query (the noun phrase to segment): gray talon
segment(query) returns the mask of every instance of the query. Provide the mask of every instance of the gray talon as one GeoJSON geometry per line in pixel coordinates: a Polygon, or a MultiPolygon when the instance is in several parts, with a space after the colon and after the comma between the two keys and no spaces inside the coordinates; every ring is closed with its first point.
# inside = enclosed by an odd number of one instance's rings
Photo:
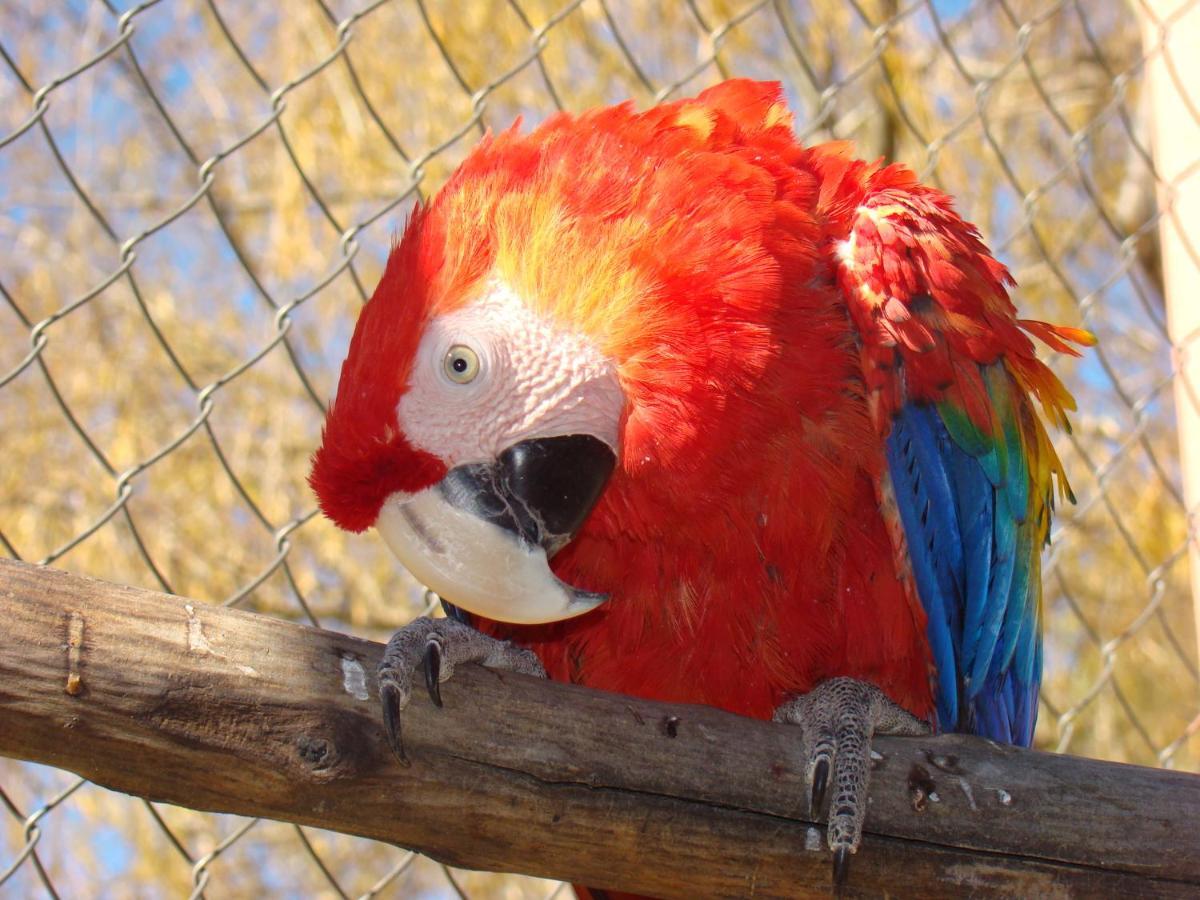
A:
{"type": "Polygon", "coordinates": [[[848,874],[850,857],[859,847],[867,805],[867,791],[871,769],[870,742],[875,733],[922,735],[930,733],[929,725],[896,704],[874,685],[841,676],[824,682],[807,694],[784,703],[775,711],[774,720],[799,726],[808,759],[806,773],[814,818],[823,811],[831,780],[834,791],[828,818],[827,835],[829,847],[833,852],[833,874],[835,889],[844,884],[848,874]]]}
{"type": "Polygon", "coordinates": [[[829,770],[829,764],[827,759],[820,759],[816,764],[812,785],[811,802],[811,811],[815,816],[824,808],[829,770]]]}
{"type": "Polygon", "coordinates": [[[422,668],[427,691],[433,703],[441,707],[440,683],[450,678],[456,665],[470,662],[545,678],[545,672],[539,660],[531,651],[488,636],[456,620],[420,617],[396,633],[387,644],[378,671],[379,689],[385,738],[401,765],[409,765],[409,760],[403,746],[400,718],[410,699],[417,666],[422,668]]]}
{"type": "Polygon", "coordinates": [[[850,852],[846,847],[838,847],[834,852],[833,856],[832,873],[832,878],[835,889],[840,890],[845,884],[848,876],[850,852]]]}
{"type": "Polygon", "coordinates": [[[380,687],[380,694],[382,702],[385,733],[389,745],[397,759],[404,766],[408,768],[411,764],[403,749],[399,716],[401,705],[401,692],[395,685],[385,681],[380,687]]]}
{"type": "Polygon", "coordinates": [[[439,641],[432,635],[427,641],[423,661],[426,688],[431,699],[436,706],[440,708],[444,705],[440,693],[441,648],[439,641]]]}

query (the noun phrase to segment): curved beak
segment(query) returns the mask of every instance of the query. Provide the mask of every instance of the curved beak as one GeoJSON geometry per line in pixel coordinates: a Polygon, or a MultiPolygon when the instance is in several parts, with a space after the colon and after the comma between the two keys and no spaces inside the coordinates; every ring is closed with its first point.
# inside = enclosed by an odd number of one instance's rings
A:
{"type": "Polygon", "coordinates": [[[550,569],[548,560],[574,537],[599,497],[615,465],[615,454],[605,443],[587,434],[525,440],[505,449],[494,462],[464,464],[453,469],[437,484],[411,495],[394,495],[382,507],[376,526],[390,548],[415,577],[454,605],[489,619],[519,624],[547,623],[582,615],[607,600],[607,595],[579,590],[559,580],[550,569]]]}

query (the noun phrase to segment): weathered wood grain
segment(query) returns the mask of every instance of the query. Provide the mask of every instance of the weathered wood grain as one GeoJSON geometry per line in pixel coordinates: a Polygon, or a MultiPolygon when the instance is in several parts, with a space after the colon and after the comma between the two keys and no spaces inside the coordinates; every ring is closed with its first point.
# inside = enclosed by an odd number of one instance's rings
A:
{"type": "MultiPolygon", "coordinates": [[[[665,897],[828,896],[828,851],[807,849],[822,833],[807,820],[796,730],[700,707],[655,703],[468,666],[443,687],[444,710],[418,695],[403,718],[411,768],[396,765],[381,738],[374,676],[381,645],[242,612],[0,560],[0,754],[70,769],[110,788],[198,809],[271,817],[390,841],[460,866],[529,873],[665,897]]],[[[922,739],[880,738],[864,847],[854,859],[847,896],[1198,896],[1200,887],[1200,776],[1011,749],[961,735],[922,739]]]]}

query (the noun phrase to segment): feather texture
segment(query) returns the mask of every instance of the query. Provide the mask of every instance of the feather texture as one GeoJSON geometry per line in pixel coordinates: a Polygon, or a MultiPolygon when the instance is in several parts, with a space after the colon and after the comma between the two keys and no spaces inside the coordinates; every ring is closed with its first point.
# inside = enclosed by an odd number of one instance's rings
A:
{"type": "Polygon", "coordinates": [[[555,678],[657,699],[705,703],[765,719],[784,700],[839,674],[871,681],[915,714],[1006,740],[1030,740],[1040,671],[1040,549],[1048,533],[1055,486],[1070,493],[1033,401],[1051,422],[1063,425],[1072,398],[1035,355],[1030,334],[1063,353],[1091,340],[1085,332],[1019,319],[1007,293],[1012,280],[946,198],[902,168],[857,161],[847,144],[799,145],[779,85],[732,80],[693,97],[637,113],[630,104],[555,116],[527,135],[515,127],[481,141],[438,195],[415,213],[355,331],[312,478],[325,510],[346,527],[366,527],[388,491],[433,483],[441,463],[410,453],[395,416],[422,329],[501,280],[536,314],[583,337],[614,362],[625,399],[617,469],[581,532],[552,561],[560,578],[613,598],[595,612],[555,625],[526,627],[476,620],[478,627],[534,648],[555,678]]]}
{"type": "Polygon", "coordinates": [[[974,731],[998,740],[1029,744],[1035,722],[1041,665],[1040,551],[1047,538],[1056,480],[1063,496],[1071,492],[1031,398],[1038,397],[1049,420],[1063,425],[1074,402],[1053,373],[1037,359],[1026,331],[1062,352],[1077,353],[1070,343],[1093,343],[1088,333],[1018,318],[1007,293],[1012,278],[987,252],[975,229],[956,215],[947,197],[920,184],[902,167],[860,167],[856,179],[860,194],[846,238],[837,244],[840,284],[861,337],[861,355],[875,423],[886,442],[889,477],[916,592],[928,616],[927,629],[934,667],[937,719],[943,729],[974,731]]]}

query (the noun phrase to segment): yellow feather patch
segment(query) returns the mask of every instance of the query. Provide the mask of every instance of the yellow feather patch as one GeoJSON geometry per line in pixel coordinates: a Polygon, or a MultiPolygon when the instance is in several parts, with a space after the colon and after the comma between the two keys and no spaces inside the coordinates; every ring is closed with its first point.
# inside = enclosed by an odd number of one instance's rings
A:
{"type": "Polygon", "coordinates": [[[689,128],[695,131],[701,140],[707,140],[715,127],[716,119],[712,111],[696,104],[681,108],[675,120],[676,125],[689,128]]]}

